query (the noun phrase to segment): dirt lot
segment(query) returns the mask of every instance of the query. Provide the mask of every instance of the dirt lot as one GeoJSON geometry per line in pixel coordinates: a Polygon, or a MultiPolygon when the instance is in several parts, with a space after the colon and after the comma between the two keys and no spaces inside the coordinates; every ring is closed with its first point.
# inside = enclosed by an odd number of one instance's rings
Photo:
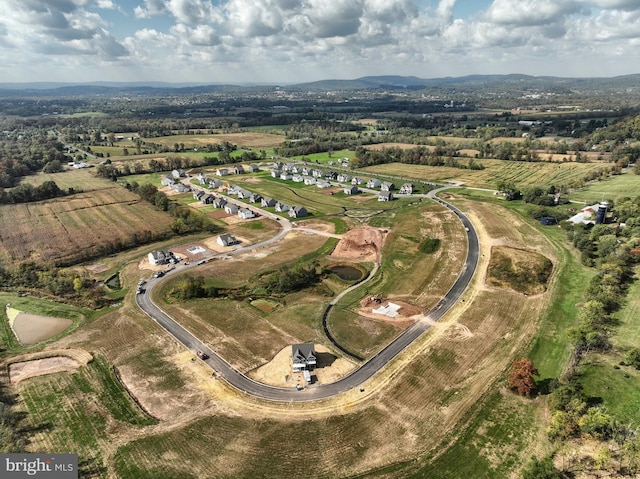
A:
{"type": "Polygon", "coordinates": [[[61,372],[72,372],[81,366],[77,361],[68,357],[53,357],[9,364],[9,373],[10,381],[14,384],[26,379],[43,375],[61,372]]]}
{"type": "Polygon", "coordinates": [[[388,231],[370,227],[363,227],[351,230],[344,235],[329,258],[341,260],[348,260],[364,262],[380,262],[381,258],[381,253],[388,231]]]}
{"type": "Polygon", "coordinates": [[[394,299],[390,301],[385,299],[380,299],[372,296],[368,296],[360,301],[360,307],[356,313],[360,315],[376,321],[383,321],[393,325],[401,329],[406,329],[417,320],[423,318],[424,309],[418,307],[405,302],[394,299]],[[383,306],[387,306],[390,302],[401,307],[397,312],[399,316],[393,317],[387,316],[383,314],[374,313],[373,310],[383,306]]]}

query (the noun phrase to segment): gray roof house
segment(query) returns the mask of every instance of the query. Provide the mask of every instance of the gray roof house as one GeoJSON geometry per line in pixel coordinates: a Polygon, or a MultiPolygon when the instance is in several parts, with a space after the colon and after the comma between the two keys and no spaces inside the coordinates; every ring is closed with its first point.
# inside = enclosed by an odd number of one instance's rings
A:
{"type": "Polygon", "coordinates": [[[380,186],[382,191],[391,191],[395,189],[395,187],[394,183],[390,182],[383,182],[380,186]]]}
{"type": "Polygon", "coordinates": [[[278,212],[285,212],[290,210],[290,206],[286,204],[281,202],[277,202],[275,205],[275,211],[278,212]]]}
{"type": "Polygon", "coordinates": [[[383,202],[390,201],[394,199],[393,194],[389,191],[381,191],[378,195],[378,200],[379,202],[383,202]]]}
{"type": "Polygon", "coordinates": [[[215,198],[212,203],[215,208],[223,208],[226,206],[227,202],[224,198],[220,197],[219,198],[215,198]]]}
{"type": "Polygon", "coordinates": [[[260,194],[256,193],[251,193],[251,194],[249,197],[249,201],[253,203],[261,203],[262,199],[262,197],[260,194]]]}
{"type": "Polygon", "coordinates": [[[237,194],[238,198],[241,199],[249,199],[251,196],[252,194],[253,193],[248,190],[244,189],[240,189],[237,194]]]}
{"type": "Polygon", "coordinates": [[[223,234],[217,237],[217,243],[221,245],[222,246],[229,246],[234,245],[239,243],[239,242],[235,237],[230,234],[223,234]]]}
{"type": "Polygon", "coordinates": [[[195,200],[201,200],[205,193],[203,190],[196,190],[198,191],[194,191],[193,196],[195,200]]]}
{"type": "Polygon", "coordinates": [[[299,206],[292,206],[289,210],[289,217],[294,218],[298,218],[303,217],[308,215],[308,214],[307,210],[303,207],[299,206]]]}
{"type": "Polygon", "coordinates": [[[229,175],[229,170],[225,168],[220,168],[216,170],[216,175],[219,176],[225,176],[229,175]]]}
{"type": "Polygon", "coordinates": [[[202,204],[213,204],[216,198],[212,195],[210,194],[206,194],[201,197],[200,200],[202,204]]]}
{"type": "Polygon", "coordinates": [[[236,165],[232,170],[234,174],[244,174],[245,172],[244,167],[241,165],[236,165]]]}
{"type": "Polygon", "coordinates": [[[276,205],[276,200],[272,199],[274,198],[267,197],[263,197],[261,201],[261,205],[263,208],[266,207],[272,207],[276,205]]]}
{"type": "Polygon", "coordinates": [[[174,178],[178,178],[185,177],[186,175],[185,170],[181,169],[173,169],[171,173],[174,178]]]}
{"type": "Polygon", "coordinates": [[[350,195],[360,193],[360,189],[356,185],[352,185],[344,188],[344,190],[343,190],[345,194],[350,195]]]}
{"type": "Polygon", "coordinates": [[[292,345],[292,368],[294,372],[298,372],[306,370],[311,370],[315,368],[317,359],[315,349],[313,343],[304,343],[300,344],[296,344],[292,345]]]}
{"type": "Polygon", "coordinates": [[[149,263],[153,265],[159,265],[167,263],[172,256],[172,254],[167,250],[157,250],[149,253],[148,256],[149,263]]]}
{"type": "Polygon", "coordinates": [[[255,213],[250,209],[246,208],[240,208],[238,211],[238,216],[242,219],[248,219],[256,217],[255,213]]]}
{"type": "Polygon", "coordinates": [[[227,203],[224,208],[226,213],[229,214],[237,214],[239,210],[239,207],[236,205],[232,203],[227,203]]]}
{"type": "Polygon", "coordinates": [[[255,164],[249,164],[247,170],[249,172],[257,172],[260,170],[259,165],[255,164]]]}
{"type": "Polygon", "coordinates": [[[185,193],[191,191],[191,187],[180,182],[171,185],[171,189],[179,193],[185,193]]]}
{"type": "Polygon", "coordinates": [[[166,176],[162,178],[161,182],[162,186],[169,186],[175,183],[176,180],[175,179],[172,175],[166,175],[166,176]]]}
{"type": "Polygon", "coordinates": [[[372,179],[369,179],[366,185],[369,188],[375,188],[380,187],[382,183],[381,182],[379,179],[375,178],[370,178],[372,179]]]}

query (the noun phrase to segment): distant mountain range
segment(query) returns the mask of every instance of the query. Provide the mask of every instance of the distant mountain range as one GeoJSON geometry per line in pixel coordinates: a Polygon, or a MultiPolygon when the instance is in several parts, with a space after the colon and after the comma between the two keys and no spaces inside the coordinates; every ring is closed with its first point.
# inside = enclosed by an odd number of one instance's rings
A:
{"type": "Polygon", "coordinates": [[[534,76],[519,74],[508,75],[474,75],[425,79],[409,76],[386,75],[382,76],[367,76],[351,80],[324,80],[306,83],[277,85],[271,84],[240,84],[236,85],[220,84],[151,82],[113,82],[65,83],[43,82],[15,83],[0,83],[0,96],[19,96],[23,95],[44,96],[109,95],[119,94],[150,95],[167,93],[178,94],[199,94],[225,91],[230,92],[257,89],[263,90],[278,89],[288,91],[346,91],[376,89],[401,90],[417,90],[438,87],[457,87],[464,88],[497,87],[501,85],[512,88],[518,86],[529,88],[559,88],[565,90],[577,89],[582,90],[640,88],[640,74],[627,75],[608,78],[599,77],[581,78],[542,76],[534,76]]]}

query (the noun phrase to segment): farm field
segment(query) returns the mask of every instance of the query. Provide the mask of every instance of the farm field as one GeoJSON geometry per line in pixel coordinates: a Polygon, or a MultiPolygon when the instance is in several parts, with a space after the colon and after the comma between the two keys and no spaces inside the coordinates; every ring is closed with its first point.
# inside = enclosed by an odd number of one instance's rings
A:
{"type": "Polygon", "coordinates": [[[586,174],[593,171],[604,170],[609,164],[595,163],[549,163],[543,162],[531,163],[496,160],[476,159],[474,161],[484,166],[484,170],[471,170],[448,167],[439,167],[403,164],[396,163],[379,165],[363,168],[360,171],[383,175],[412,177],[418,180],[440,182],[444,182],[453,180],[463,182],[465,186],[495,189],[499,180],[512,182],[519,188],[535,185],[542,186],[559,185],[565,185],[569,186],[576,182],[582,181],[586,174]]]}
{"type": "Polygon", "coordinates": [[[166,145],[172,149],[175,143],[184,144],[187,149],[197,148],[209,144],[218,144],[226,142],[243,147],[249,147],[254,148],[278,146],[285,139],[284,135],[281,135],[259,131],[252,131],[248,132],[228,133],[201,134],[195,135],[176,135],[146,139],[145,141],[166,145]]]}
{"type": "Polygon", "coordinates": [[[46,173],[40,172],[36,174],[23,177],[21,183],[27,183],[36,186],[40,185],[46,181],[54,181],[61,190],[68,190],[72,188],[86,192],[94,191],[112,187],[112,183],[96,177],[91,173],[91,169],[84,168],[82,169],[68,169],[62,172],[56,173],[46,173]]]}
{"type": "Polygon", "coordinates": [[[68,264],[95,255],[109,251],[113,244],[135,244],[134,238],[161,238],[168,233],[172,217],[141,200],[138,196],[115,184],[96,179],[95,181],[104,184],[102,188],[67,197],[32,203],[0,206],[0,230],[2,234],[0,245],[0,256],[6,264],[18,264],[25,261],[42,261],[46,263],[68,264]]]}

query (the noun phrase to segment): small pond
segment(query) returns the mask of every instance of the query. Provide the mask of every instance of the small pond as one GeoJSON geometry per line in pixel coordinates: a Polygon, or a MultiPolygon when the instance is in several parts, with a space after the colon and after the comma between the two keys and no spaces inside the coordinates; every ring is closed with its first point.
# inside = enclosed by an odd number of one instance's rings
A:
{"type": "Polygon", "coordinates": [[[361,279],[363,275],[359,269],[349,266],[343,265],[335,266],[329,269],[333,273],[343,280],[350,281],[355,281],[361,279]]]}

